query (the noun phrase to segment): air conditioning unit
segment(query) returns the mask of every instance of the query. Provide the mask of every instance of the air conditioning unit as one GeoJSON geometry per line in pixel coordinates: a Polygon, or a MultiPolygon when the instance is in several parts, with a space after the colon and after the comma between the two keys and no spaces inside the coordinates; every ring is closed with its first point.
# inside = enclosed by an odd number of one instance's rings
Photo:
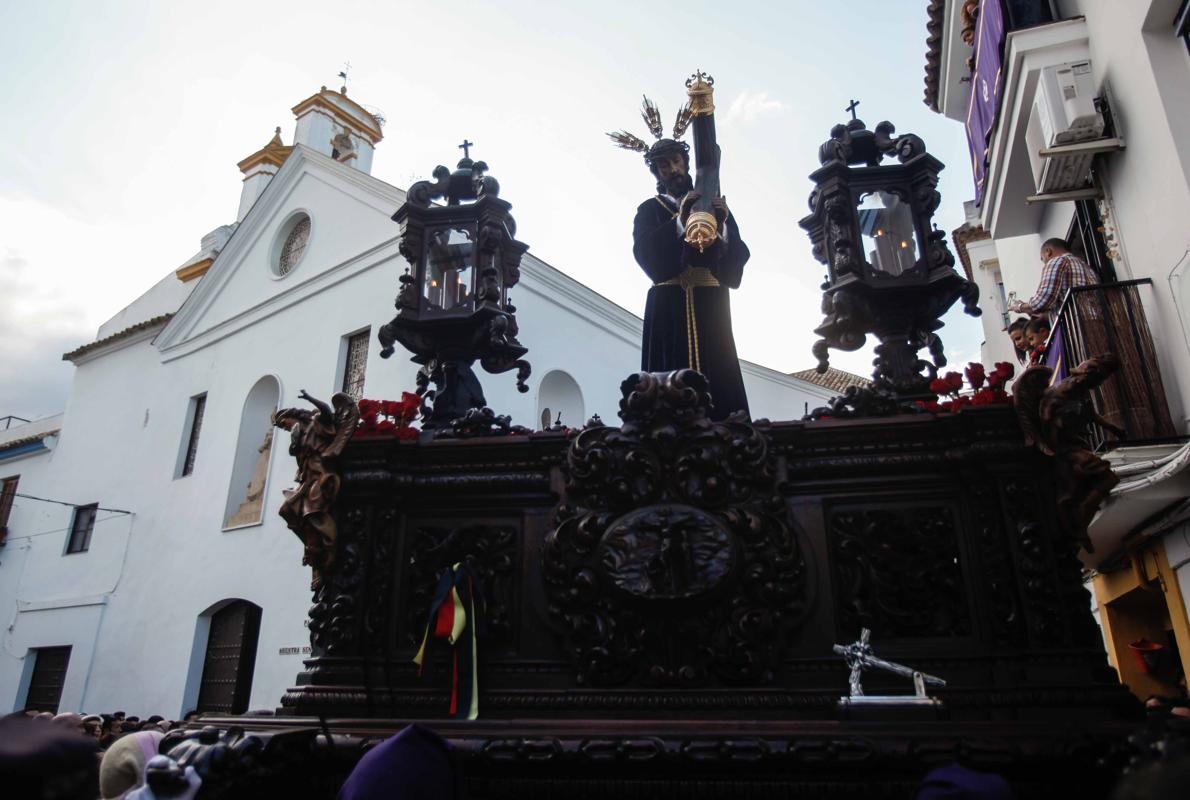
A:
{"type": "Polygon", "coordinates": [[[1094,152],[1083,152],[1045,156],[1041,155],[1042,150],[1102,138],[1105,127],[1104,117],[1095,107],[1095,90],[1090,60],[1083,60],[1044,68],[1041,72],[1026,135],[1026,140],[1037,190],[1041,194],[1079,189],[1087,184],[1094,152]]]}

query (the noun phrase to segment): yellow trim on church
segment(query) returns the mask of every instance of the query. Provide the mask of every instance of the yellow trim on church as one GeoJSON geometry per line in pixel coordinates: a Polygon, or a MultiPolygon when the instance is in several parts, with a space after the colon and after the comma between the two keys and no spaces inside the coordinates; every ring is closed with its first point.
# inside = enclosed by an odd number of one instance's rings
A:
{"type": "Polygon", "coordinates": [[[320,92],[300,102],[292,108],[293,115],[298,116],[313,107],[329,112],[333,116],[338,117],[340,122],[349,124],[353,129],[362,131],[370,138],[373,145],[382,140],[383,134],[379,125],[368,111],[342,93],[337,93],[323,87],[320,92]],[[347,104],[350,110],[346,109],[339,105],[340,102],[347,104]],[[335,100],[328,99],[333,96],[335,100]]]}
{"type": "Polygon", "coordinates": [[[207,258],[183,267],[176,270],[176,277],[184,283],[198,278],[204,275],[209,269],[213,263],[214,258],[207,258]]]}

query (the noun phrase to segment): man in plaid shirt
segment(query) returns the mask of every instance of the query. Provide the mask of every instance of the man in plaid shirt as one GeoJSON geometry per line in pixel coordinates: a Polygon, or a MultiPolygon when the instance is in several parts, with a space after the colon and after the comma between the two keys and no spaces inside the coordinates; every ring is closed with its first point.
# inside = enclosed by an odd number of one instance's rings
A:
{"type": "Polygon", "coordinates": [[[1059,237],[1046,240],[1039,252],[1044,265],[1039,286],[1034,296],[1025,302],[1016,301],[1009,306],[1009,310],[1034,316],[1045,314],[1051,318],[1056,317],[1059,308],[1069,289],[1074,286],[1092,285],[1098,283],[1098,278],[1086,263],[1070,252],[1067,242],[1059,237]]]}

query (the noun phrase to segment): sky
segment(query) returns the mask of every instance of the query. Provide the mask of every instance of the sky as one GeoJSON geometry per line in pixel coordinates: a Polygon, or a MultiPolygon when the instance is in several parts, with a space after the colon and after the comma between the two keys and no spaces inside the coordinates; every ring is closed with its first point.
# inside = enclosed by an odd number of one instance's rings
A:
{"type": "MultiPolygon", "coordinates": [[[[658,103],[667,126],[685,97],[684,80],[697,68],[714,76],[722,189],[752,253],[741,288],[733,294],[734,333],[740,357],[786,372],[811,368],[824,272],[797,221],[805,215],[818,149],[853,97],[869,128],[888,118],[899,132],[915,132],[945,165],[936,224],[947,233],[963,222],[962,203],[973,194],[962,127],[930,111],[922,102],[926,30],[925,1],[854,0],[845,6],[811,0],[660,3],[622,2],[350,2],[88,2],[0,0],[0,108],[6,120],[0,142],[0,414],[36,418],[62,410],[73,368],[61,354],[94,339],[97,327],[198,251],[201,235],[235,219],[242,182],[236,163],[265,144],[279,124],[286,144],[293,140],[292,106],[324,86],[339,88],[338,72],[350,61],[348,94],[388,119],[371,174],[401,188],[460,158],[456,145],[466,137],[499,181],[529,251],[638,315],[650,284],[631,256],[631,223],[636,206],[653,193],[653,180],[639,155],[613,147],[604,133],[623,128],[647,138],[639,113],[642,92],[658,103]]],[[[980,326],[955,309],[940,333],[954,365],[979,358],[980,326]]],[[[864,375],[871,373],[871,347],[856,353],[831,352],[832,365],[864,375]]]]}

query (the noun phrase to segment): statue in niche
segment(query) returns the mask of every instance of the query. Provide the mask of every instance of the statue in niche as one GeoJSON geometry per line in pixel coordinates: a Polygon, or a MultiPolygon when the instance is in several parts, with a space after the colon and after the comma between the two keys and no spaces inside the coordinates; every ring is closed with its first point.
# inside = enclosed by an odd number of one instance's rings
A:
{"type": "Polygon", "coordinates": [[[262,444],[258,449],[259,454],[250,480],[247,485],[245,499],[239,506],[236,512],[227,522],[228,527],[251,524],[259,521],[267,475],[273,435],[271,427],[266,433],[262,444]]]}
{"type": "Polygon", "coordinates": [[[346,129],[342,129],[331,139],[332,151],[332,158],[341,161],[346,161],[355,156],[355,145],[350,134],[346,129]]]}
{"type": "Polygon", "coordinates": [[[313,568],[312,589],[319,589],[326,573],[334,567],[337,553],[337,529],[331,510],[341,484],[341,478],[333,467],[333,459],[341,454],[354,433],[360,417],[358,406],[348,394],[340,392],[332,396],[330,405],[311,396],[304,389],[298,397],[314,405],[315,410],[292,408],[279,410],[273,414],[273,425],[292,431],[289,452],[298,462],[297,489],[285,491],[285,500],[279,512],[291,530],[302,540],[304,547],[303,563],[313,568]]]}

